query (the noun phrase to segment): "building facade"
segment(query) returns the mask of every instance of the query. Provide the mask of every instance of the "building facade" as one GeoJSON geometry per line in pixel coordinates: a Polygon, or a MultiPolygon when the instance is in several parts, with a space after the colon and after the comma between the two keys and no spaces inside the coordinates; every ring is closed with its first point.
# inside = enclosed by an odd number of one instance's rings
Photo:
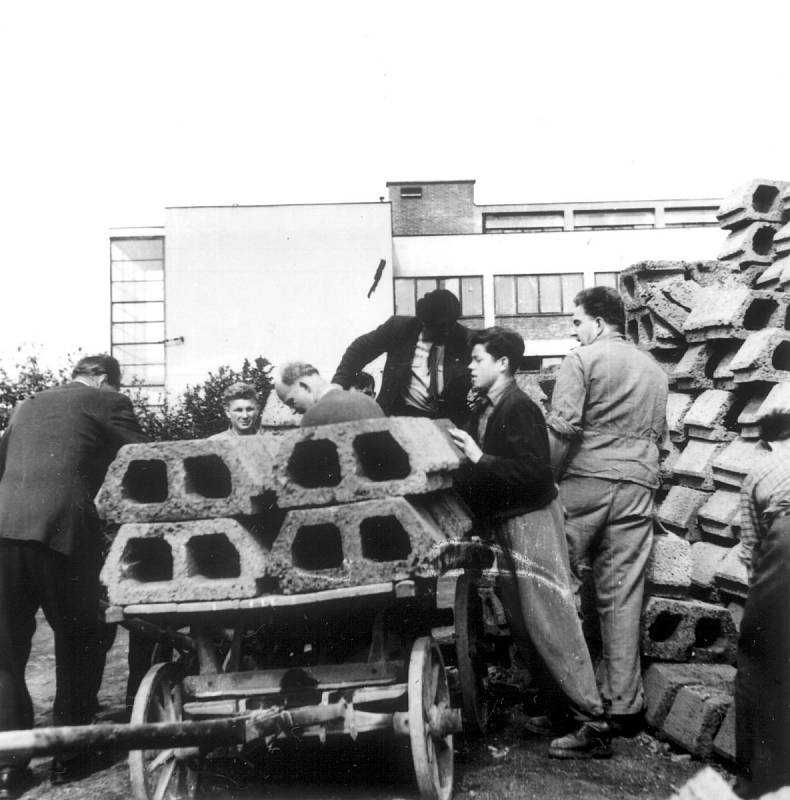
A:
{"type": "Polygon", "coordinates": [[[473,328],[499,324],[517,328],[526,339],[528,355],[541,356],[546,364],[560,359],[571,347],[570,321],[575,293],[592,285],[616,285],[618,271],[640,260],[707,260],[723,239],[715,219],[719,199],[495,205],[476,205],[473,180],[387,183],[389,202],[299,205],[167,208],[162,228],[111,230],[112,350],[123,366],[125,383],[139,383],[154,398],[199,382],[223,363],[238,367],[243,359],[262,355],[274,363],[296,357],[312,361],[324,374],[331,375],[349,341],[395,314],[413,314],[417,299],[432,288],[447,287],[461,299],[463,322],[473,328]]]}

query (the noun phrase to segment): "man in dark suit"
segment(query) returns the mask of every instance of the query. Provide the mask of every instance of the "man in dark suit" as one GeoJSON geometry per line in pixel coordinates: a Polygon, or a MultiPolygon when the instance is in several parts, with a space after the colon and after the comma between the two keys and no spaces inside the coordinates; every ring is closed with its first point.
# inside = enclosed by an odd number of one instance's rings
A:
{"type": "MultiPolygon", "coordinates": [[[[103,355],[83,358],[74,369],[71,382],[34,395],[14,408],[8,429],[0,441],[0,731],[33,727],[33,708],[24,678],[38,608],[42,608],[54,633],[56,663],[54,725],[90,724],[95,713],[105,654],[99,613],[102,530],[93,499],[120,445],[148,440],[138,425],[130,400],[120,393],[120,368],[116,359],[103,355]]],[[[31,778],[25,761],[0,761],[0,798],[19,796],[31,778]]],[[[66,782],[85,769],[86,755],[74,759],[53,761],[53,782],[66,782]]]]}
{"type": "Polygon", "coordinates": [[[381,387],[377,400],[388,416],[422,416],[432,418],[448,417],[460,426],[468,416],[467,396],[469,389],[469,377],[467,367],[470,352],[469,339],[470,331],[457,322],[461,311],[459,300],[448,290],[438,289],[428,293],[417,302],[416,316],[393,316],[376,329],[357,338],[349,345],[331,382],[347,390],[351,387],[356,376],[369,362],[387,352],[381,387]]]}
{"type": "MultiPolygon", "coordinates": [[[[550,676],[563,692],[577,722],[578,730],[551,742],[548,755],[559,758],[599,758],[611,756],[610,733],[572,593],[569,561],[560,506],[552,475],[548,437],[542,411],[516,385],[512,374],[523,356],[524,342],[519,333],[503,328],[491,328],[474,334],[470,366],[472,385],[482,396],[464,431],[450,429],[450,435],[470,460],[454,484],[478,519],[478,531],[493,538],[500,549],[498,585],[516,643],[526,659],[536,650],[550,676]]],[[[534,716],[527,728],[534,732],[551,733],[551,720],[544,716],[534,716]]]]}

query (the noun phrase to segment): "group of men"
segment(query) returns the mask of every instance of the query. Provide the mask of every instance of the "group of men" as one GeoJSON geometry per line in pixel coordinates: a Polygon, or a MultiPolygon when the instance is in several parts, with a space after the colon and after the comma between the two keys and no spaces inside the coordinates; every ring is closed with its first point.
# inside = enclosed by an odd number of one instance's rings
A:
{"type": "MultiPolygon", "coordinates": [[[[459,299],[440,288],[419,299],[414,317],[396,316],[351,342],[330,382],[307,362],[292,362],[282,367],[274,387],[282,403],[303,414],[302,426],[392,415],[451,419],[450,435],[467,458],[455,486],[477,518],[477,532],[496,545],[501,576],[500,591],[516,642],[541,691],[527,707],[526,729],[552,735],[548,754],[561,758],[610,757],[612,735],[637,727],[644,703],[639,660],[639,626],[645,571],[653,536],[653,499],[658,484],[660,447],[665,431],[667,377],[654,360],[624,339],[624,307],[616,291],[597,286],[576,295],[573,328],[580,345],[561,362],[548,416],[516,385],[515,376],[524,355],[524,340],[506,327],[474,331],[462,326],[459,299]],[[577,593],[584,578],[591,576],[603,650],[596,670],[582,631],[577,593]],[[364,367],[384,353],[386,361],[377,402],[364,367]]],[[[92,500],[119,446],[145,440],[127,397],[119,393],[120,373],[116,359],[99,356],[80,360],[69,384],[35,395],[18,406],[0,443],[0,730],[32,727],[32,704],[23,678],[38,609],[42,607],[55,635],[57,670],[54,724],[88,724],[94,717],[105,652],[98,615],[101,526],[92,500]]],[[[226,438],[254,434],[260,426],[260,402],[252,386],[236,384],[225,393],[226,438]]],[[[31,781],[26,761],[0,761],[0,798],[17,796],[31,781]]],[[[68,780],[80,772],[80,759],[52,761],[52,781],[68,780]]]]}

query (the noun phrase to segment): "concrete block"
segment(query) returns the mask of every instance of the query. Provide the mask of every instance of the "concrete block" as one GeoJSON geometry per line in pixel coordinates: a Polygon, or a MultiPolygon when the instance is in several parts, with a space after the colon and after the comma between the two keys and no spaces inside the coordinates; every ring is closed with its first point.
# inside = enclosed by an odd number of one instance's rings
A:
{"type": "Polygon", "coordinates": [[[725,445],[719,442],[690,439],[674,465],[673,474],[678,484],[700,490],[710,490],[714,488],[712,464],[725,445]]]}
{"type": "Polygon", "coordinates": [[[734,376],[730,368],[730,363],[742,345],[742,340],[734,339],[730,340],[719,340],[714,343],[714,355],[708,365],[708,369],[712,371],[712,378],[713,388],[731,391],[736,388],[734,376]]]}
{"type": "Polygon", "coordinates": [[[682,443],[686,441],[687,437],[684,421],[687,413],[694,401],[694,397],[687,393],[683,393],[675,391],[670,391],[667,400],[667,409],[666,413],[667,423],[670,439],[676,443],[682,443]]]}
{"type": "Polygon", "coordinates": [[[727,487],[739,490],[745,478],[769,453],[758,441],[748,440],[738,437],[725,446],[723,450],[715,456],[712,462],[712,470],[715,483],[719,487],[727,487]]]}
{"type": "Polygon", "coordinates": [[[717,218],[722,229],[734,230],[747,226],[755,222],[763,222],[778,223],[782,222],[783,203],[782,198],[783,192],[787,185],[785,182],[759,179],[751,181],[739,187],[723,201],[717,213],[717,218]]]}
{"type": "Polygon", "coordinates": [[[790,299],[786,293],[750,289],[744,286],[729,288],[705,288],[700,290],[698,303],[689,314],[683,326],[683,332],[688,342],[700,342],[709,339],[735,338],[745,339],[751,332],[769,327],[779,327],[784,324],[790,299]]]}
{"type": "Polygon", "coordinates": [[[626,311],[626,335],[628,339],[646,351],[674,350],[685,346],[685,341],[681,333],[648,309],[641,309],[637,310],[626,311]]]}
{"type": "Polygon", "coordinates": [[[668,661],[696,661],[734,663],[736,650],[735,630],[730,613],[725,608],[707,603],[658,597],[649,597],[644,607],[641,622],[641,646],[643,655],[657,660],[668,661]]]}
{"type": "Polygon", "coordinates": [[[709,493],[682,486],[672,486],[658,509],[658,517],[661,523],[670,531],[695,541],[699,536],[697,525],[697,514],[699,509],[710,497],[709,493]]]}
{"type": "Polygon", "coordinates": [[[731,231],[723,244],[718,256],[719,260],[731,262],[737,264],[742,273],[745,268],[756,266],[765,268],[770,265],[775,255],[773,240],[779,225],[775,223],[759,222],[753,222],[743,228],[731,231]]]}
{"type": "Polygon", "coordinates": [[[715,576],[715,583],[720,592],[726,596],[735,597],[745,600],[749,589],[747,568],[741,557],[741,548],[739,543],[731,548],[719,564],[715,576]]]}
{"type": "Polygon", "coordinates": [[[674,702],[676,696],[681,687],[689,685],[701,685],[732,693],[734,689],[736,670],[734,666],[719,664],[685,664],[653,663],[643,671],[643,682],[645,697],[645,720],[653,728],[660,729],[674,702]]]}
{"type": "Polygon", "coordinates": [[[731,762],[735,762],[736,753],[735,748],[735,703],[733,702],[728,708],[726,714],[718,731],[712,742],[712,752],[719,756],[731,762]]]}
{"type": "Polygon", "coordinates": [[[96,498],[97,508],[103,519],[113,523],[170,521],[258,514],[270,507],[274,501],[269,448],[263,435],[232,439],[211,439],[133,444],[122,447],[109,469],[96,498]]]}
{"type": "Polygon", "coordinates": [[[660,460],[659,469],[661,480],[665,483],[674,479],[674,466],[681,454],[681,451],[677,445],[671,441],[667,443],[668,451],[660,460]]]}
{"type": "Polygon", "coordinates": [[[472,522],[463,503],[453,494],[448,492],[411,498],[391,497],[335,506],[290,510],[286,515],[267,562],[267,575],[271,591],[286,594],[295,594],[434,574],[434,559],[441,545],[449,538],[460,538],[472,531],[472,522]]]}
{"type": "Polygon", "coordinates": [[[266,571],[267,554],[277,531],[277,523],[259,518],[248,517],[243,519],[211,519],[175,522],[128,523],[121,526],[112,544],[101,573],[101,580],[107,587],[110,602],[115,605],[232,599],[255,597],[266,571]]]}
{"type": "Polygon", "coordinates": [[[774,247],[777,256],[784,255],[790,253],[790,222],[785,222],[777,231],[774,237],[774,247]]]}
{"type": "Polygon", "coordinates": [[[719,389],[707,389],[697,396],[685,417],[686,432],[689,437],[714,441],[729,441],[735,438],[736,433],[730,428],[734,427],[736,417],[734,415],[741,407],[739,400],[734,393],[719,389]]]}
{"type": "Polygon", "coordinates": [[[669,800],[739,800],[737,796],[727,782],[720,774],[710,767],[705,767],[688,781],[675,793],[670,796],[669,800]]]}
{"type": "Polygon", "coordinates": [[[742,383],[756,381],[780,382],[790,380],[790,332],[779,328],[769,328],[753,332],[747,337],[730,364],[736,383],[742,383]]]}
{"type": "MultiPolygon", "coordinates": [[[[689,314],[689,309],[671,300],[664,292],[659,290],[654,292],[646,301],[646,305],[656,321],[660,322],[666,330],[662,336],[672,338],[683,337],[683,325],[689,314]]],[[[704,291],[702,287],[698,287],[700,292],[704,291]]]]}
{"type": "Polygon", "coordinates": [[[694,280],[689,279],[688,275],[681,279],[674,279],[663,282],[660,287],[661,293],[669,300],[675,304],[682,307],[688,312],[699,302],[702,286],[694,280]]]}
{"type": "Polygon", "coordinates": [[[714,578],[719,566],[731,548],[703,541],[692,543],[691,548],[692,567],[691,578],[692,585],[703,593],[710,593],[715,587],[714,578]]]}
{"type": "Polygon", "coordinates": [[[454,472],[465,458],[453,444],[445,430],[450,422],[416,418],[392,417],[305,428],[288,435],[283,441],[272,466],[279,507],[288,508],[355,502],[382,497],[421,494],[451,488],[454,472]]]}
{"type": "Polygon", "coordinates": [[[708,364],[716,357],[717,349],[714,342],[705,342],[689,346],[671,372],[671,376],[677,390],[684,391],[713,388],[713,370],[708,370],[708,364]]]}
{"type": "Polygon", "coordinates": [[[697,757],[705,758],[711,755],[713,740],[721,725],[728,709],[733,701],[732,694],[702,686],[683,686],[679,691],[662,727],[662,731],[665,736],[697,757]]]}
{"type": "Polygon", "coordinates": [[[740,501],[739,492],[733,489],[723,488],[716,490],[699,510],[697,520],[700,529],[704,540],[716,544],[731,546],[738,540],[740,528],[740,501]]]}
{"type": "Polygon", "coordinates": [[[777,287],[783,290],[790,288],[790,253],[785,253],[777,256],[774,262],[778,273],[777,284],[776,282],[777,287]]]}
{"type": "Polygon", "coordinates": [[[730,611],[736,630],[739,634],[744,611],[745,599],[735,597],[726,604],[727,609],[730,611]]]}
{"type": "Polygon", "coordinates": [[[668,280],[676,279],[685,275],[688,269],[687,263],[680,261],[644,261],[633,265],[620,272],[620,291],[626,310],[634,310],[644,308],[647,300],[653,293],[657,285],[668,280]]]}
{"type": "MultiPolygon", "coordinates": [[[[757,423],[763,414],[761,410],[771,391],[771,385],[756,385],[751,393],[747,402],[737,420],[740,430],[740,436],[744,439],[759,439],[759,429],[757,423]]],[[[787,386],[787,408],[790,408],[790,383],[786,384],[777,384],[777,386],[787,386]]]]}
{"type": "Polygon", "coordinates": [[[689,542],[672,533],[667,533],[654,536],[646,573],[647,590],[650,594],[671,597],[686,597],[691,583],[691,558],[689,542]]]}

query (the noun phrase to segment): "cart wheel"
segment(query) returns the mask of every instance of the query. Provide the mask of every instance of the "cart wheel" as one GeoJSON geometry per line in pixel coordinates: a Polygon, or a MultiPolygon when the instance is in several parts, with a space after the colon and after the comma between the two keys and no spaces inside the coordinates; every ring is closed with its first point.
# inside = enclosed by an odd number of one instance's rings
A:
{"type": "Polygon", "coordinates": [[[408,715],[412,760],[421,797],[427,800],[451,800],[453,785],[453,734],[440,735],[431,731],[431,718],[436,716],[436,712],[450,707],[450,694],[443,661],[439,647],[430,637],[421,637],[415,641],[411,651],[408,675],[408,715]]]}
{"type": "Polygon", "coordinates": [[[469,574],[461,574],[456,583],[454,609],[455,643],[459,682],[461,689],[465,727],[465,732],[480,735],[485,732],[488,716],[487,664],[482,652],[482,641],[485,634],[482,600],[478,592],[476,583],[469,574]]]}
{"type": "MultiPolygon", "coordinates": [[[[130,780],[135,800],[191,800],[196,797],[198,774],[192,759],[181,759],[175,747],[162,750],[142,750],[130,751],[128,760],[130,773],[130,780]]],[[[130,724],[140,724],[156,722],[176,722],[182,720],[182,690],[178,671],[174,663],[161,663],[153,666],[144,677],[136,694],[130,724]]]]}

